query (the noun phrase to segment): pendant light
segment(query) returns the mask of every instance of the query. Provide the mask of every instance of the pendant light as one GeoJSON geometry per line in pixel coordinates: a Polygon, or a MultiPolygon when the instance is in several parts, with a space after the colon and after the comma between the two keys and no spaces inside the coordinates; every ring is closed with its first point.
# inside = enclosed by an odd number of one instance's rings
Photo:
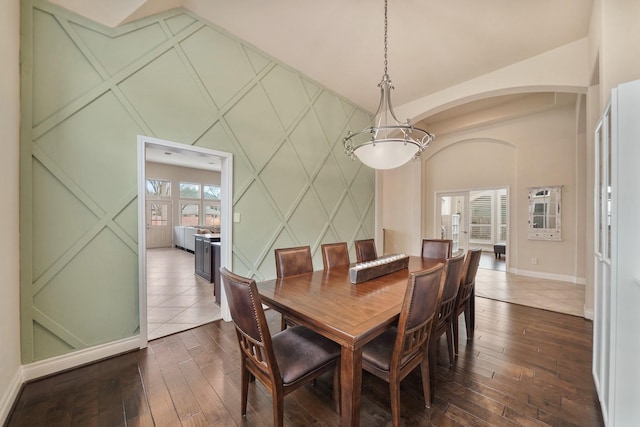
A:
{"type": "Polygon", "coordinates": [[[381,81],[378,86],[381,92],[381,96],[378,108],[374,116],[374,125],[354,133],[349,131],[343,142],[347,155],[353,159],[357,157],[363,164],[375,169],[390,169],[398,167],[417,157],[427,148],[434,139],[435,135],[427,131],[414,127],[408,118],[405,122],[400,122],[396,117],[392,107],[390,94],[393,87],[387,71],[387,0],[384,1],[384,73],[381,81]]]}

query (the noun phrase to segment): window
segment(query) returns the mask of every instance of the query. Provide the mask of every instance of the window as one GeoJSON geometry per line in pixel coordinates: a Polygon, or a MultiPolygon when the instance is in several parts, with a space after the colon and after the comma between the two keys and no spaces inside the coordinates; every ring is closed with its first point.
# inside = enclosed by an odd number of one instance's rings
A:
{"type": "Polygon", "coordinates": [[[220,186],[214,185],[204,185],[203,187],[204,199],[207,200],[220,200],[220,193],[221,191],[220,186]]]}
{"type": "Polygon", "coordinates": [[[470,234],[470,239],[476,243],[492,243],[492,205],[493,199],[492,194],[484,194],[470,200],[471,217],[470,234]]]}
{"type": "Polygon", "coordinates": [[[215,227],[220,227],[220,203],[205,203],[205,224],[203,225],[215,227]]]}
{"type": "Polygon", "coordinates": [[[171,181],[155,179],[146,179],[146,193],[149,198],[171,198],[171,181]]]}
{"type": "Polygon", "coordinates": [[[150,207],[151,217],[151,226],[166,226],[168,225],[170,202],[162,202],[158,203],[152,203],[150,207]]]}
{"type": "Polygon", "coordinates": [[[507,238],[507,194],[499,194],[499,233],[498,242],[506,242],[507,238]]]}
{"type": "Polygon", "coordinates": [[[200,203],[184,202],[181,201],[180,206],[180,222],[182,226],[199,226],[199,217],[200,203]]]}
{"type": "Polygon", "coordinates": [[[201,199],[200,188],[200,184],[196,183],[188,183],[180,182],[180,199],[201,199]]]}

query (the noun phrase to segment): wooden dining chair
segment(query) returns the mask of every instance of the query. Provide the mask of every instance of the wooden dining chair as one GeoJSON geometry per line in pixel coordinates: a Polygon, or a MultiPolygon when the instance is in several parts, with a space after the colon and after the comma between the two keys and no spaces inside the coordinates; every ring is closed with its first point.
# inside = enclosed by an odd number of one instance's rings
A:
{"type": "Polygon", "coordinates": [[[425,407],[430,407],[431,403],[430,374],[430,365],[436,362],[428,357],[429,342],[433,331],[433,327],[436,320],[444,285],[444,265],[440,263],[430,269],[410,274],[398,323],[364,346],[362,352],[362,363],[363,369],[388,382],[390,389],[391,410],[393,426],[400,426],[400,382],[419,365],[421,369],[425,407]]]}
{"type": "MultiPolygon", "coordinates": [[[[275,256],[276,272],[277,278],[281,278],[311,272],[313,271],[313,265],[310,246],[299,246],[301,247],[279,248],[274,250],[275,256]]],[[[292,325],[296,324],[283,315],[281,321],[281,329],[284,330],[288,325],[292,325]]]]}
{"type": "Polygon", "coordinates": [[[452,257],[452,251],[453,241],[446,239],[422,239],[422,251],[421,255],[423,258],[427,258],[444,259],[452,257]]]}
{"type": "Polygon", "coordinates": [[[354,241],[355,248],[357,261],[359,263],[373,260],[377,259],[377,253],[374,239],[366,239],[362,240],[358,240],[354,241]]]}
{"type": "Polygon", "coordinates": [[[271,392],[273,403],[274,426],[282,426],[284,417],[283,410],[284,396],[310,382],[329,370],[334,369],[334,398],[339,406],[339,365],[341,346],[303,326],[293,326],[271,336],[255,281],[235,274],[223,267],[220,271],[232,320],[234,324],[241,353],[241,410],[242,416],[246,415],[249,382],[255,377],[271,392]]]}
{"type": "Polygon", "coordinates": [[[453,335],[452,328],[452,320],[455,312],[457,296],[464,264],[464,254],[459,255],[445,260],[444,274],[445,278],[444,287],[440,304],[438,311],[438,317],[435,325],[432,339],[429,348],[429,353],[431,373],[430,377],[432,393],[435,389],[436,379],[437,350],[439,339],[443,334],[446,334],[449,362],[452,366],[454,362],[453,335]]]}
{"type": "Polygon", "coordinates": [[[350,261],[347,243],[345,242],[322,244],[321,249],[323,264],[325,270],[329,269],[333,267],[349,265],[350,261]]]}
{"type": "Polygon", "coordinates": [[[475,279],[479,264],[481,255],[481,249],[469,249],[466,254],[464,265],[457,297],[455,313],[452,320],[454,347],[456,356],[459,352],[459,316],[464,313],[467,340],[472,340],[474,332],[474,317],[471,311],[471,299],[474,295],[475,279]]]}
{"type": "Polygon", "coordinates": [[[278,278],[311,272],[313,271],[313,266],[310,246],[299,246],[301,247],[280,248],[274,250],[276,267],[276,274],[278,278]]]}

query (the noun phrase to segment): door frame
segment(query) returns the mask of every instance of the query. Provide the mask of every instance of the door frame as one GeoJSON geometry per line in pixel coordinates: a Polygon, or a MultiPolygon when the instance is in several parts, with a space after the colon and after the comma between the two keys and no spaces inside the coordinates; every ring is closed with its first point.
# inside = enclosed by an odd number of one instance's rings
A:
{"type": "MultiPolygon", "coordinates": [[[[146,246],[146,228],[145,224],[146,206],[146,147],[151,146],[172,149],[178,149],[185,152],[190,152],[196,155],[208,155],[217,156],[221,161],[221,198],[220,202],[221,222],[221,266],[231,269],[232,265],[232,227],[233,153],[224,152],[160,139],[142,135],[138,135],[137,139],[138,151],[137,161],[138,181],[138,269],[139,291],[139,340],[140,348],[146,348],[148,341],[147,303],[146,246]]],[[[226,322],[231,320],[228,305],[224,291],[221,287],[221,315],[226,322]]]]}

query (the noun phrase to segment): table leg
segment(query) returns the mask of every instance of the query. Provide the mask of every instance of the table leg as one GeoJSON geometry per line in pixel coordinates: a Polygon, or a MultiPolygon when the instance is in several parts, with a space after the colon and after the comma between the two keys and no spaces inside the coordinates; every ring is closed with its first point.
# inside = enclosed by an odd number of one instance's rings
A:
{"type": "Polygon", "coordinates": [[[358,348],[353,350],[342,346],[341,355],[341,407],[342,425],[355,427],[359,426],[360,414],[360,403],[362,376],[362,349],[358,348]]]}

